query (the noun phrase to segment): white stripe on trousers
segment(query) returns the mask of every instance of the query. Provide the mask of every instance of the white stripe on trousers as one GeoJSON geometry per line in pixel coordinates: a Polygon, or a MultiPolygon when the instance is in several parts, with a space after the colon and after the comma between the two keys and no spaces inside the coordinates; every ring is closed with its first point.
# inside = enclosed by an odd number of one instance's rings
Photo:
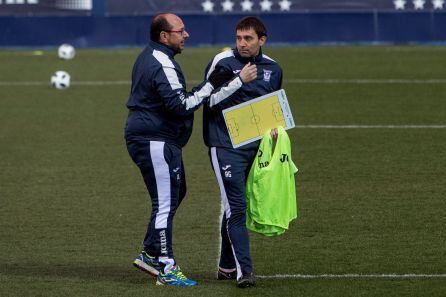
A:
{"type": "MultiPolygon", "coordinates": [[[[211,147],[211,155],[212,163],[217,180],[219,185],[222,202],[225,210],[226,216],[226,221],[228,221],[231,215],[230,205],[227,197],[226,192],[221,174],[217,156],[216,147],[211,147]]],[[[234,247],[230,239],[228,227],[229,228],[227,224],[226,228],[228,235],[236,264],[237,272],[237,279],[239,279],[242,275],[241,268],[238,260],[237,259],[235,252],[234,247]]],[[[221,253],[221,244],[220,242],[220,255],[221,253]]],[[[220,225],[220,229],[221,231],[221,227],[220,225]]],[[[222,219],[221,222],[222,224],[222,219]]]]}
{"type": "Polygon", "coordinates": [[[170,210],[171,206],[171,189],[169,167],[164,157],[164,148],[165,142],[155,141],[150,141],[150,150],[151,158],[153,166],[156,183],[158,199],[158,210],[156,214],[155,225],[155,229],[162,229],[167,228],[167,223],[170,210]]]}

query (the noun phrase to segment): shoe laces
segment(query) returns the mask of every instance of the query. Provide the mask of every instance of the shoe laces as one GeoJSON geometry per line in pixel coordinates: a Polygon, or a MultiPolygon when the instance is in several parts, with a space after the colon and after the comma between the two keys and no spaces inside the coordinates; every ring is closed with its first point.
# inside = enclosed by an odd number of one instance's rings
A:
{"type": "Polygon", "coordinates": [[[182,272],[179,266],[177,266],[171,270],[174,270],[172,271],[179,279],[183,280],[187,280],[187,278],[182,272]]]}

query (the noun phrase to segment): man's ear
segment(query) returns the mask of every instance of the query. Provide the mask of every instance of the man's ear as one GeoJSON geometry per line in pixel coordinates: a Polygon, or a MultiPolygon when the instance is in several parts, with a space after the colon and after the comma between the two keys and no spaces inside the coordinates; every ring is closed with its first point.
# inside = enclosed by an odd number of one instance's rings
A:
{"type": "Polygon", "coordinates": [[[159,39],[161,43],[163,43],[167,42],[168,37],[168,33],[164,31],[161,31],[160,33],[160,37],[159,39]]]}
{"type": "Polygon", "coordinates": [[[263,36],[259,38],[259,42],[260,46],[263,46],[265,43],[267,39],[267,37],[265,36],[263,36]]]}

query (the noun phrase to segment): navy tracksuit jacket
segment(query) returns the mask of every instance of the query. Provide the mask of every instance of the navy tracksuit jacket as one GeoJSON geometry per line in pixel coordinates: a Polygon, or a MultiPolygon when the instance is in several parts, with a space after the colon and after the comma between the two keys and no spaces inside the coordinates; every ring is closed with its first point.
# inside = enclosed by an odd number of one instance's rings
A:
{"type": "Polygon", "coordinates": [[[151,41],[138,57],[133,67],[131,93],[126,106],[130,111],[126,124],[125,135],[126,139],[133,136],[141,136],[151,140],[162,141],[181,147],[185,146],[192,132],[193,118],[193,112],[198,109],[214,88],[209,82],[205,81],[197,87],[193,89],[193,93],[187,93],[185,79],[179,64],[174,59],[174,51],[164,45],[151,41]]]}
{"type": "MultiPolygon", "coordinates": [[[[152,201],[152,214],[143,243],[143,247],[150,255],[159,257],[161,263],[172,264],[173,260],[172,241],[172,221],[176,210],[186,192],[185,176],[181,150],[186,144],[192,132],[193,114],[209,97],[214,87],[206,80],[191,92],[186,91],[185,79],[180,67],[174,59],[175,54],[173,50],[164,45],[151,41],[138,57],[133,67],[131,91],[127,104],[129,112],[125,128],[125,136],[128,152],[140,170],[152,201]]],[[[236,85],[241,84],[240,78],[235,77],[232,81],[238,81],[236,85]]]]}
{"type": "Polygon", "coordinates": [[[215,56],[208,66],[206,72],[206,78],[214,71],[231,71],[236,75],[249,62],[256,64],[258,75],[255,81],[242,85],[238,88],[234,87],[235,80],[215,90],[204,107],[203,122],[203,134],[205,144],[210,148],[209,152],[213,168],[219,185],[224,211],[221,226],[221,234],[222,240],[221,244],[220,267],[227,269],[237,268],[237,279],[246,273],[253,272],[249,249],[249,239],[246,224],[246,205],[245,186],[250,167],[255,157],[259,145],[259,141],[254,142],[235,149],[232,146],[224,120],[222,110],[272,92],[281,89],[282,79],[282,71],[279,65],[261,52],[254,58],[242,58],[235,48],[221,53],[215,56]]]}

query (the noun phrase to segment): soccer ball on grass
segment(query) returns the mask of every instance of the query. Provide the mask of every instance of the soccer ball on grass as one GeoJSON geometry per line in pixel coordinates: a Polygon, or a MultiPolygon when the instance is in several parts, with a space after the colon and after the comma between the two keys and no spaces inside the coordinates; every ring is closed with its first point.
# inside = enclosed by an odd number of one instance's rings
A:
{"type": "Polygon", "coordinates": [[[75,50],[73,46],[69,44],[62,44],[58,49],[58,55],[60,59],[66,60],[73,59],[75,55],[75,50]]]}
{"type": "Polygon", "coordinates": [[[57,71],[52,75],[51,80],[51,85],[57,89],[65,89],[69,87],[70,85],[70,76],[67,72],[63,71],[57,71]]]}

